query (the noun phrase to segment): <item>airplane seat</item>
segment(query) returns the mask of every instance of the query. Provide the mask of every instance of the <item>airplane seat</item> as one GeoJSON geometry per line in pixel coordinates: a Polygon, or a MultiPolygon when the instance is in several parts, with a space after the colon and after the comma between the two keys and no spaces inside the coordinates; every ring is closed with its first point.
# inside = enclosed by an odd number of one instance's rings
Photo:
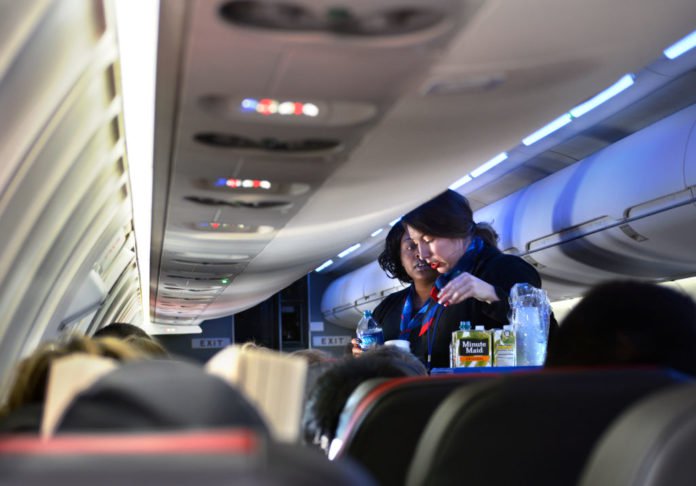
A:
{"type": "Polygon", "coordinates": [[[589,369],[555,369],[527,375],[510,375],[460,388],[451,393],[435,411],[421,436],[408,472],[406,484],[410,486],[460,484],[486,484],[490,486],[518,484],[552,485],[576,483],[588,456],[604,430],[628,406],[655,391],[691,380],[691,378],[668,369],[632,368],[589,369]]]}
{"type": "Polygon", "coordinates": [[[146,431],[192,429],[241,426],[248,427],[267,434],[268,428],[259,413],[238,390],[220,378],[207,373],[199,366],[186,362],[170,360],[147,360],[125,363],[99,379],[91,386],[77,395],[66,409],[58,423],[56,433],[68,433],[98,431],[146,431]]]}
{"type": "Polygon", "coordinates": [[[627,486],[673,486],[692,485],[696,476],[696,463],[693,459],[693,453],[696,448],[696,385],[685,385],[666,390],[648,397],[635,404],[620,416],[606,432],[592,454],[579,484],[583,486],[602,484],[619,484],[627,486]]]}
{"type": "Polygon", "coordinates": [[[64,435],[45,440],[35,437],[10,436],[0,437],[0,469],[2,473],[2,484],[29,486],[49,484],[68,484],[75,486],[128,484],[133,486],[159,484],[190,486],[229,484],[274,486],[289,485],[331,486],[375,485],[374,481],[360,466],[349,461],[329,462],[321,453],[300,447],[272,443],[265,435],[256,430],[241,428],[232,428],[213,431],[181,431],[173,433],[134,433],[75,435],[64,435]]]}
{"type": "Polygon", "coordinates": [[[370,380],[357,388],[348,401],[342,413],[337,432],[339,446],[332,457],[350,457],[370,471],[380,485],[403,485],[417,442],[429,418],[438,405],[456,388],[500,376],[497,372],[429,377],[425,376],[370,380]]]}

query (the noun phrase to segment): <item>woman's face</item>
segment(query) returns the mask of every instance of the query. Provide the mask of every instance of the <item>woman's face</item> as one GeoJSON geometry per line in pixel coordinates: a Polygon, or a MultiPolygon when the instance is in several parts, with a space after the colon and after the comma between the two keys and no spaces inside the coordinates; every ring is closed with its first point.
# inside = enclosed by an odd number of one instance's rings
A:
{"type": "Polygon", "coordinates": [[[408,225],[407,226],[407,232],[411,239],[417,247],[417,255],[428,263],[430,267],[442,274],[449,272],[463,255],[467,247],[469,238],[465,239],[453,238],[436,237],[425,234],[408,225]]]}
{"type": "Polygon", "coordinates": [[[417,257],[417,246],[410,237],[408,232],[405,231],[401,239],[400,250],[400,255],[401,263],[407,273],[414,282],[421,281],[432,283],[436,279],[438,274],[424,261],[417,257]]]}

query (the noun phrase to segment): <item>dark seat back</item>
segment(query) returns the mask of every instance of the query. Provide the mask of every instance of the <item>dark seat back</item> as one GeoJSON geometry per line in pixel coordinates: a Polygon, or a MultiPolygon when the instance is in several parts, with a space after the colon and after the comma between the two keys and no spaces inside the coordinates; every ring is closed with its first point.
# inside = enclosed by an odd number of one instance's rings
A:
{"type": "Polygon", "coordinates": [[[387,380],[372,380],[360,386],[351,396],[342,414],[336,437],[343,443],[337,451],[336,457],[348,456],[358,462],[371,472],[380,485],[403,485],[408,467],[421,434],[430,416],[440,403],[456,388],[472,383],[477,383],[500,376],[492,372],[467,375],[451,375],[435,377],[412,377],[387,380]]]}
{"type": "Polygon", "coordinates": [[[0,438],[0,480],[1,484],[29,486],[51,484],[68,484],[72,486],[119,485],[127,484],[132,486],[160,484],[190,486],[212,486],[226,484],[276,486],[286,485],[351,486],[358,484],[374,485],[373,480],[358,466],[348,461],[329,462],[321,453],[297,446],[281,445],[269,442],[265,435],[248,429],[229,429],[215,431],[162,434],[124,434],[64,435],[45,441],[36,437],[6,436],[0,438]]]}
{"type": "Polygon", "coordinates": [[[580,486],[591,486],[599,484],[618,484],[626,486],[682,486],[693,485],[696,480],[696,462],[693,455],[696,450],[696,385],[691,384],[672,388],[645,398],[623,413],[610,427],[593,452],[581,479],[580,486]]]}
{"type": "Polygon", "coordinates": [[[207,373],[199,366],[190,363],[170,360],[148,360],[122,364],[77,395],[65,411],[59,424],[57,433],[124,431],[170,431],[184,429],[192,429],[242,427],[255,429],[267,433],[267,428],[261,416],[241,392],[218,377],[207,373]]]}
{"type": "Polygon", "coordinates": [[[592,370],[549,370],[536,374],[507,376],[458,389],[446,398],[429,421],[416,449],[409,471],[406,484],[416,486],[435,484],[484,484],[488,486],[525,484],[544,485],[575,485],[590,452],[604,430],[629,405],[653,392],[689,380],[685,376],[668,370],[628,369],[596,369],[592,370]]]}

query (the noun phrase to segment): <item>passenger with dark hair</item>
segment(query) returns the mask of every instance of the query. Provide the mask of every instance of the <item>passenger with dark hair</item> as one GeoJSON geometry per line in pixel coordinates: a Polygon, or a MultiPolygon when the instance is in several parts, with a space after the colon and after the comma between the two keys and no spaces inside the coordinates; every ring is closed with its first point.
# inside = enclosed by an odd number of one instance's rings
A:
{"type": "MultiPolygon", "coordinates": [[[[389,295],[373,310],[373,317],[383,328],[385,340],[402,339],[408,339],[411,330],[420,325],[424,312],[426,302],[430,299],[430,292],[438,274],[424,261],[417,257],[416,246],[401,223],[397,223],[390,230],[385,240],[385,247],[377,259],[380,266],[390,278],[396,278],[402,282],[412,284],[407,288],[389,295]]],[[[358,355],[362,352],[357,339],[353,339],[353,354],[358,355]]]]}
{"type": "Polygon", "coordinates": [[[363,382],[372,378],[385,378],[424,375],[428,372],[420,361],[411,354],[394,347],[383,346],[365,352],[359,359],[348,358],[339,362],[319,377],[307,401],[303,418],[303,427],[305,439],[308,443],[319,444],[327,453],[329,446],[335,435],[341,413],[348,399],[354,390],[363,382]]]}
{"type": "Polygon", "coordinates": [[[546,366],[641,365],[652,365],[668,367],[696,376],[696,303],[688,296],[665,286],[635,281],[610,281],[592,288],[564,319],[553,341],[549,344],[546,366]]]}
{"type": "Polygon", "coordinates": [[[428,305],[422,325],[418,331],[411,334],[411,348],[413,353],[430,363],[431,367],[449,367],[449,347],[452,332],[458,329],[460,321],[470,321],[472,326],[481,325],[487,329],[499,328],[508,323],[509,306],[508,295],[514,284],[525,282],[541,288],[541,279],[535,269],[519,257],[501,253],[497,247],[497,234],[489,224],[474,222],[472,210],[466,198],[450,189],[403,216],[402,220],[411,238],[417,246],[419,256],[440,274],[433,289],[434,300],[428,305]]]}
{"type": "Polygon", "coordinates": [[[139,327],[132,324],[115,322],[117,323],[112,323],[96,331],[93,335],[93,337],[107,337],[105,336],[114,337],[120,339],[125,339],[131,336],[136,336],[151,339],[151,336],[139,327]]]}

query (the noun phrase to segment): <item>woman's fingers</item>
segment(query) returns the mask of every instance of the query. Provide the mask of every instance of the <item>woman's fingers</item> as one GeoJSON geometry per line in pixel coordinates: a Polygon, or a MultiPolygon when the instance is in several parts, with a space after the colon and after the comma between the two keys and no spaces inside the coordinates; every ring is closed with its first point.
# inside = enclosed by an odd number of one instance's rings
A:
{"type": "Polygon", "coordinates": [[[452,280],[444,287],[438,295],[438,303],[446,306],[459,303],[469,298],[475,298],[482,301],[490,302],[498,300],[494,288],[486,282],[468,273],[463,273],[452,280]]]}
{"type": "Polygon", "coordinates": [[[360,340],[356,338],[355,338],[351,340],[352,348],[352,353],[353,357],[359,357],[363,352],[363,351],[360,347],[360,340]]]}

